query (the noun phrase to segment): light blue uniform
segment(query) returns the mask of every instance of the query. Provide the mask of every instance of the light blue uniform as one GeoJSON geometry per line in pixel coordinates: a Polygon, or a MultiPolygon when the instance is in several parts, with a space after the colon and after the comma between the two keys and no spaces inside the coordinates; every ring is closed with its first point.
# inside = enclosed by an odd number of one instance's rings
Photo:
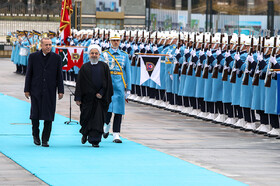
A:
{"type": "MultiPolygon", "coordinates": [[[[121,71],[119,67],[111,55],[104,51],[100,57],[104,62],[108,63],[111,73],[112,81],[114,93],[112,97],[112,101],[110,105],[109,106],[108,112],[111,112],[116,114],[120,114],[124,115],[125,113],[125,88],[124,83],[122,79],[122,76],[118,74],[112,74],[113,73],[120,73],[121,71]]],[[[126,90],[131,90],[131,62],[130,62],[128,54],[118,49],[116,52],[111,48],[107,51],[109,52],[115,57],[122,69],[123,75],[126,85],[127,85],[126,90]]]]}

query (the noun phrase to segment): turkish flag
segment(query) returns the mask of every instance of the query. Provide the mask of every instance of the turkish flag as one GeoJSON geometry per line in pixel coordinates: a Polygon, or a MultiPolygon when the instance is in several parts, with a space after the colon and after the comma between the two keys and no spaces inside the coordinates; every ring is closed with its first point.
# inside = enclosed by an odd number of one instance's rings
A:
{"type": "Polygon", "coordinates": [[[67,39],[70,35],[71,26],[70,17],[73,11],[72,4],[72,0],[62,0],[61,17],[60,23],[60,27],[59,29],[61,33],[60,34],[61,40],[62,38],[64,42],[68,47],[69,43],[67,40],[67,39]]]}

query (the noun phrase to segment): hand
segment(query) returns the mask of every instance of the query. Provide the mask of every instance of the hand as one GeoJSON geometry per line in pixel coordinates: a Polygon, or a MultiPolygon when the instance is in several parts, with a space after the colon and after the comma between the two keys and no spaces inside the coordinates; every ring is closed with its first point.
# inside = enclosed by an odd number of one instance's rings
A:
{"type": "Polygon", "coordinates": [[[179,49],[176,49],[175,52],[176,55],[180,53],[179,49]]]}
{"type": "Polygon", "coordinates": [[[174,56],[171,54],[169,54],[169,58],[172,58],[174,56]]]}
{"type": "Polygon", "coordinates": [[[197,51],[193,50],[191,52],[192,57],[195,57],[196,56],[196,52],[197,51]]]}
{"type": "Polygon", "coordinates": [[[258,52],[257,60],[260,61],[264,60],[263,59],[263,57],[262,53],[260,53],[258,52]]]}
{"type": "Polygon", "coordinates": [[[99,45],[97,44],[99,44],[99,40],[97,39],[95,42],[95,44],[99,45]]]}
{"type": "Polygon", "coordinates": [[[129,42],[127,45],[126,43],[126,47],[129,48],[131,46],[129,42]]]}
{"type": "Polygon", "coordinates": [[[229,57],[230,56],[230,52],[228,50],[225,54],[225,58],[229,57]]]}
{"type": "Polygon", "coordinates": [[[212,56],[212,52],[209,50],[207,50],[206,54],[209,58],[210,57],[212,56]]]}
{"type": "Polygon", "coordinates": [[[136,46],[135,44],[133,48],[135,49],[133,50],[135,50],[139,49],[138,48],[137,44],[136,46]]]}
{"type": "Polygon", "coordinates": [[[254,62],[254,60],[253,55],[249,55],[248,54],[247,59],[250,63],[254,62]]]}
{"type": "Polygon", "coordinates": [[[76,101],[76,103],[79,107],[81,105],[81,101],[76,101]]]}
{"type": "Polygon", "coordinates": [[[204,51],[200,50],[199,55],[200,56],[204,55],[204,51]]]}
{"type": "Polygon", "coordinates": [[[61,100],[63,97],[63,93],[59,93],[58,95],[58,99],[61,100]]]}
{"type": "Polygon", "coordinates": [[[221,53],[221,49],[220,48],[216,51],[216,55],[219,56],[221,53]]]}
{"type": "Polygon", "coordinates": [[[24,92],[26,98],[29,99],[30,97],[30,92],[24,92]]]}
{"type": "Polygon", "coordinates": [[[154,52],[158,50],[157,46],[153,46],[153,50],[154,52]]]}
{"type": "Polygon", "coordinates": [[[238,53],[236,54],[235,54],[234,58],[236,61],[240,60],[240,54],[238,53]]]}
{"type": "Polygon", "coordinates": [[[277,62],[275,57],[270,57],[270,62],[275,65],[277,62]]]}
{"type": "Polygon", "coordinates": [[[140,44],[140,49],[143,49],[144,48],[144,44],[142,44],[144,43],[140,44]]]}
{"type": "Polygon", "coordinates": [[[150,46],[148,44],[145,49],[148,51],[150,50],[150,46]]]}
{"type": "Polygon", "coordinates": [[[189,48],[187,48],[184,50],[184,54],[190,53],[189,52],[189,48]]]}
{"type": "Polygon", "coordinates": [[[131,93],[129,90],[127,91],[125,91],[125,98],[126,100],[131,93]]]}
{"type": "Polygon", "coordinates": [[[102,99],[102,95],[99,93],[97,93],[96,96],[98,99],[102,99]]]}

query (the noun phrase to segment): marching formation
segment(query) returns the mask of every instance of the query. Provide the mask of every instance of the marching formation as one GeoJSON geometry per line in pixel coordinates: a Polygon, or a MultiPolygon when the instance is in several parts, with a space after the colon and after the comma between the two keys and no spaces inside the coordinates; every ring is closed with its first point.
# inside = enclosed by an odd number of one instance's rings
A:
{"type": "MultiPolygon", "coordinates": [[[[120,52],[117,61],[129,61],[129,65],[123,62],[120,68],[126,65],[126,72],[118,72],[125,76],[121,81],[129,88],[121,87],[126,90],[120,95],[130,100],[146,104],[217,123],[243,130],[278,138],[280,139],[278,98],[277,97],[277,78],[276,69],[280,69],[280,37],[276,35],[271,38],[268,30],[257,36],[253,32],[248,35],[237,33],[206,33],[175,31],[150,32],[143,30],[108,30],[96,28],[92,30],[72,30],[72,34],[67,41],[71,46],[84,47],[83,59],[84,63],[89,61],[87,49],[91,44],[99,45],[103,51],[101,58],[104,62],[108,61],[112,76],[121,74],[114,74],[116,66],[114,58],[106,52],[112,50],[110,39],[115,35],[120,38],[119,48],[120,52]],[[138,54],[147,54],[161,57],[160,64],[160,85],[150,79],[141,84],[141,61],[138,54]],[[129,59],[125,59],[127,55],[129,59]]],[[[17,73],[25,73],[25,68],[30,50],[36,43],[35,32],[19,32],[13,41],[14,45],[11,59],[17,66],[17,73]]],[[[64,79],[76,81],[79,70],[76,66],[68,71],[64,71],[64,79]]],[[[64,41],[54,34],[52,40],[54,52],[55,46],[64,45],[64,41]]],[[[125,110],[114,112],[114,108],[109,107],[113,113],[123,115],[125,110]]],[[[116,120],[122,120],[118,116],[116,120]]],[[[105,125],[104,130],[108,132],[105,125]]],[[[120,129],[115,129],[118,133],[120,129]]]]}

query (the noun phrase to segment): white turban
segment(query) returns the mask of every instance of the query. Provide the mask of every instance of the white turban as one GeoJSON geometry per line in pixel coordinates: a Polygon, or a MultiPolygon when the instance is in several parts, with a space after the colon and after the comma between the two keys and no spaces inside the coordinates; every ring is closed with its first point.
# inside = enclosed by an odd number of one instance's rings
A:
{"type": "Polygon", "coordinates": [[[88,48],[88,52],[89,54],[92,49],[97,49],[100,55],[101,53],[101,47],[99,45],[93,44],[94,45],[90,45],[88,48]]]}

